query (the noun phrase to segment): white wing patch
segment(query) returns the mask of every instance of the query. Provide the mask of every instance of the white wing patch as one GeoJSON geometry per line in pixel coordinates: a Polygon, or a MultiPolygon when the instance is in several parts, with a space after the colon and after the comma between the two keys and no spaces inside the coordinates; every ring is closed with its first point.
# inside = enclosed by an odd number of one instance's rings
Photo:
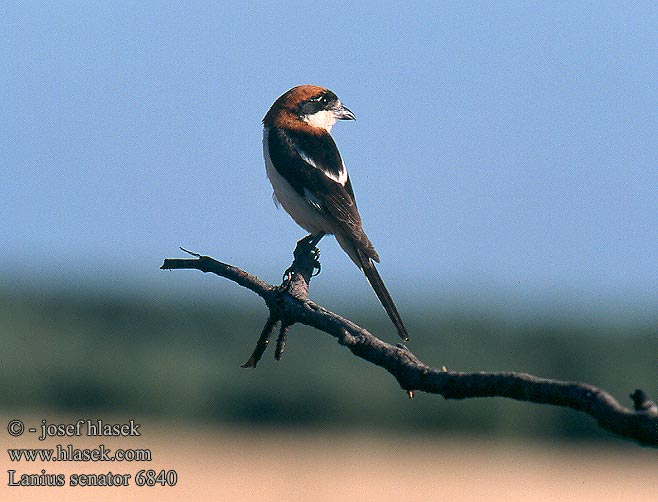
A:
{"type": "Polygon", "coordinates": [[[312,192],[307,189],[304,189],[304,196],[307,202],[312,206],[319,211],[322,211],[322,207],[320,202],[317,198],[312,192]]]}
{"type": "Polygon", "coordinates": [[[306,154],[295,142],[293,142],[293,146],[295,150],[300,156],[304,161],[315,168],[317,168],[318,167],[311,157],[306,154]]]}
{"type": "Polygon", "coordinates": [[[295,150],[305,162],[313,167],[321,170],[326,176],[340,184],[344,186],[347,181],[348,176],[346,168],[343,162],[340,172],[336,176],[336,174],[321,168],[319,168],[312,158],[305,153],[297,144],[293,142],[293,146],[295,150]]]}
{"type": "Polygon", "coordinates": [[[348,175],[347,170],[345,165],[343,161],[342,166],[342,168],[337,178],[332,178],[339,182],[341,185],[345,185],[346,181],[347,183],[348,175]]]}

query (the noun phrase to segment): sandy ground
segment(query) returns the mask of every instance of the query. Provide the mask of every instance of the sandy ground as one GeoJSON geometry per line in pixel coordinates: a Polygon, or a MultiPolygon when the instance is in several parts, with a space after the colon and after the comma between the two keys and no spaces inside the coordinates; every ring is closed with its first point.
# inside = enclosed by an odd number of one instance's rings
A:
{"type": "MultiPolygon", "coordinates": [[[[35,434],[13,438],[3,429],[2,474],[5,478],[0,493],[2,501],[218,501],[468,501],[605,501],[658,502],[658,452],[629,443],[601,448],[590,446],[554,446],[544,443],[524,444],[512,441],[451,440],[443,438],[385,435],[376,437],[353,434],[348,435],[303,433],[271,428],[254,431],[217,429],[205,427],[142,424],[141,438],[53,438],[38,442],[35,434]],[[9,462],[6,448],[50,448],[71,443],[75,448],[95,448],[102,443],[108,448],[149,448],[152,453],[152,462],[9,462]],[[69,487],[71,473],[110,473],[131,474],[128,487],[69,487]],[[65,474],[66,487],[36,487],[8,486],[8,470],[15,470],[14,479],[19,482],[21,474],[40,474],[42,468],[49,474],[65,474]],[[178,478],[175,486],[135,487],[135,475],[140,469],[175,470],[178,478]]],[[[40,426],[40,420],[26,421],[26,426],[40,426]]]]}

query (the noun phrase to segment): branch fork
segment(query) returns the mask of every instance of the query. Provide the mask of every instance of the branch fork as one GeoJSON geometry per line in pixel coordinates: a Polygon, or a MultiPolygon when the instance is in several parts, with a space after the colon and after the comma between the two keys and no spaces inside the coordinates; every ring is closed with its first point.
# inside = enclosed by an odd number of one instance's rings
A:
{"type": "Polygon", "coordinates": [[[602,428],[627,439],[632,439],[645,446],[658,447],[658,408],[641,389],[637,389],[629,396],[633,402],[633,409],[622,406],[613,396],[601,389],[585,383],[554,380],[516,372],[497,373],[483,372],[465,373],[432,368],[421,361],[403,344],[393,345],[386,343],[355,323],[321,307],[308,299],[310,281],[319,269],[319,252],[315,246],[319,239],[308,236],[297,243],[292,264],[286,271],[281,285],[273,286],[238,268],[181,248],[195,259],[165,259],[161,269],[195,269],[216,274],[249,289],[263,298],[269,310],[269,316],[250,357],[243,367],[256,367],[267,347],[278,324],[279,328],[274,356],[278,360],[282,357],[289,328],[297,322],[311,326],[334,337],[355,355],[385,369],[393,375],[410,398],[418,391],[442,395],[446,399],[461,399],[483,397],[504,397],[517,400],[566,407],[589,414],[602,428]]]}

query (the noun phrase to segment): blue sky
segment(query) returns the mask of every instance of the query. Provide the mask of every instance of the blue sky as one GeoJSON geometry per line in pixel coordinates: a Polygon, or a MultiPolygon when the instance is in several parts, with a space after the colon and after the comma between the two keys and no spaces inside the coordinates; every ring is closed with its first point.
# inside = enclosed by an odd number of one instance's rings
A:
{"type": "MultiPolygon", "coordinates": [[[[360,6],[357,2],[253,4],[206,2],[187,4],[57,2],[53,4],[11,3],[0,10],[0,135],[3,277],[36,283],[46,279],[101,287],[235,291],[232,286],[181,272],[167,273],[157,270],[163,258],[179,256],[178,245],[239,265],[267,280],[277,281],[303,231],[273,205],[262,159],[260,121],[274,99],[294,84],[313,83],[331,88],[357,116],[357,122],[338,123],[333,132],[350,173],[366,230],[382,257],[381,272],[404,312],[421,292],[430,300],[458,299],[466,304],[579,310],[655,314],[657,302],[656,167],[657,102],[655,4],[628,2],[387,2],[360,6]]],[[[376,304],[364,280],[332,239],[322,241],[323,272],[313,286],[316,300],[328,295],[351,304],[344,291],[376,304]]]]}

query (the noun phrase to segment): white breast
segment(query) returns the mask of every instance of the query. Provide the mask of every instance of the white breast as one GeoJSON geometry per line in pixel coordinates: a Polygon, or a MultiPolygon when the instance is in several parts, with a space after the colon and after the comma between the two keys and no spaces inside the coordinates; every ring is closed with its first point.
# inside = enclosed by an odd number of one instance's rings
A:
{"type": "Polygon", "coordinates": [[[269,128],[264,128],[263,133],[263,151],[267,175],[274,190],[275,199],[280,203],[296,223],[314,235],[320,231],[330,234],[334,233],[329,222],[324,217],[306,198],[297,193],[294,189],[277,171],[272,162],[269,154],[268,139],[269,128]]]}

